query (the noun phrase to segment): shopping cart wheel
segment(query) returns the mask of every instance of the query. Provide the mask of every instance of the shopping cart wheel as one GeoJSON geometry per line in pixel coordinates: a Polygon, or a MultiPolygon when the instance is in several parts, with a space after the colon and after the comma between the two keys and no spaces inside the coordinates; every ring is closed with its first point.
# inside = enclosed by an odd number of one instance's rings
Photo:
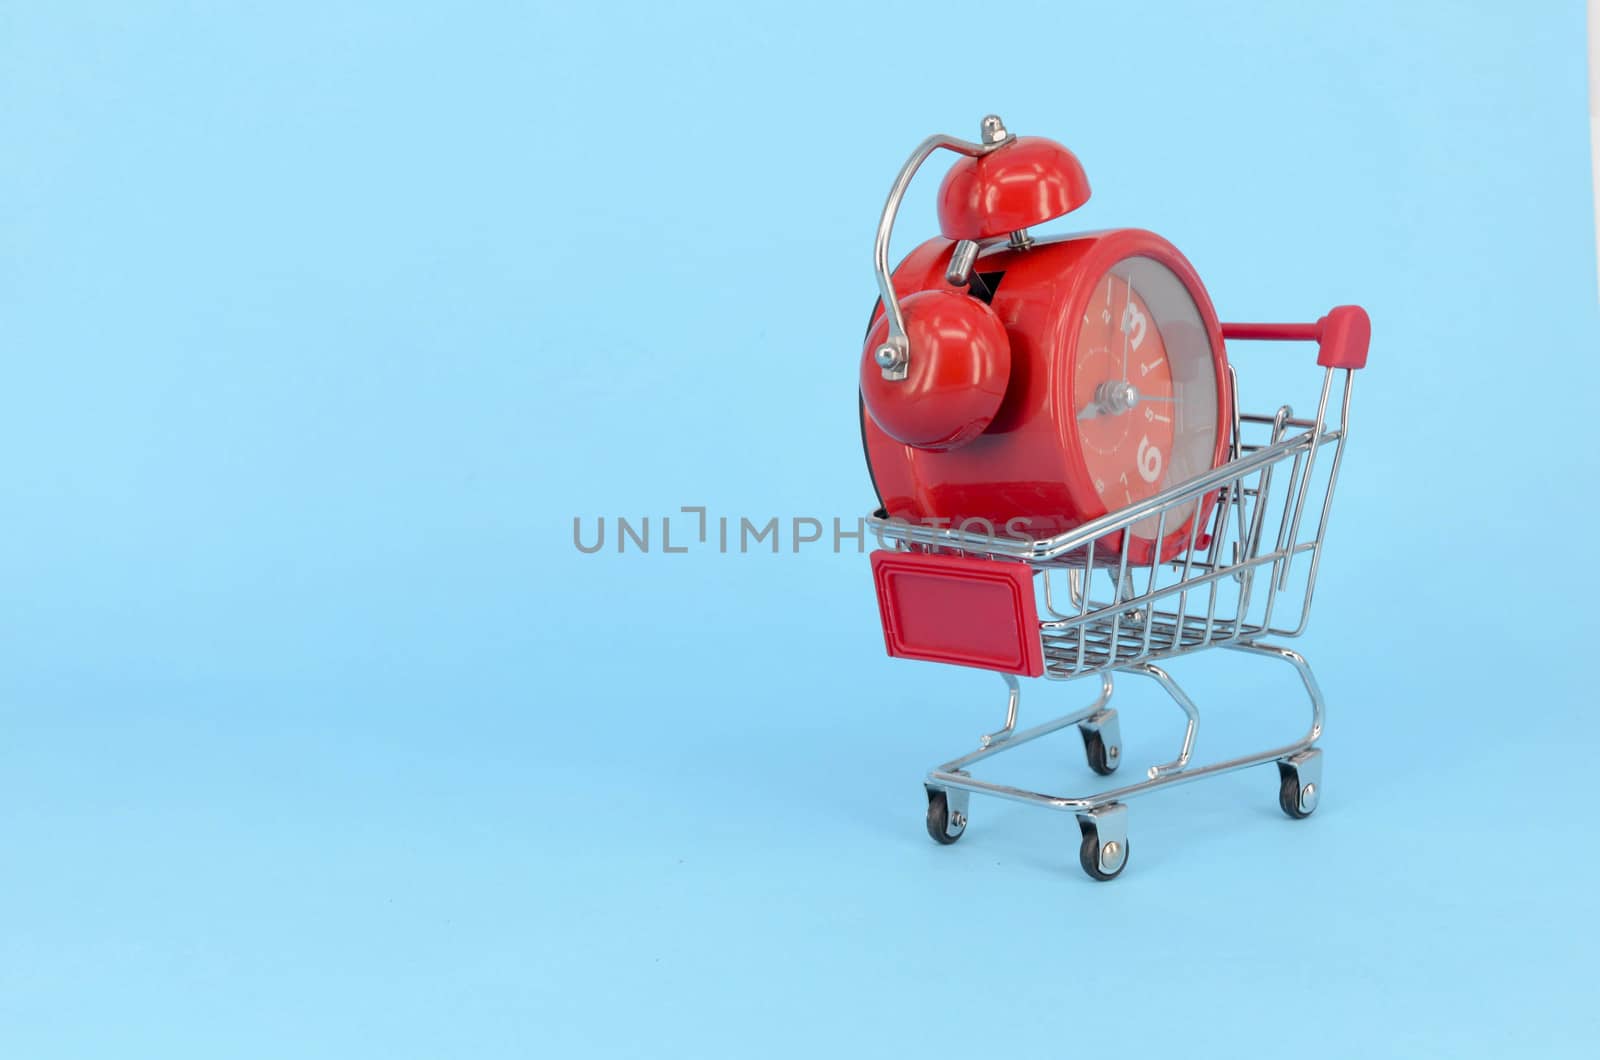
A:
{"type": "Polygon", "coordinates": [[[1119,876],[1126,866],[1129,854],[1129,844],[1126,832],[1126,807],[1119,804],[1112,804],[1078,816],[1082,837],[1079,850],[1080,864],[1086,874],[1098,881],[1109,881],[1119,876]]]}
{"type": "Polygon", "coordinates": [[[1112,774],[1117,769],[1118,761],[1108,761],[1107,747],[1101,734],[1097,732],[1084,731],[1082,735],[1088,764],[1095,773],[1104,776],[1112,774]]]}
{"type": "Polygon", "coordinates": [[[1321,780],[1321,750],[1313,748],[1278,762],[1280,777],[1279,799],[1280,807],[1287,816],[1296,819],[1303,819],[1310,816],[1316,808],[1320,798],[1321,780]]]}
{"type": "Polygon", "coordinates": [[[1104,776],[1112,774],[1120,764],[1121,756],[1120,730],[1115,709],[1107,709],[1098,712],[1082,723],[1078,727],[1083,740],[1088,764],[1095,773],[1104,776]]]}
{"type": "Polygon", "coordinates": [[[966,824],[966,791],[959,792],[956,806],[952,809],[950,795],[945,790],[929,788],[928,793],[928,805],[926,823],[929,836],[942,845],[954,844],[963,834],[966,824]]]}
{"type": "Polygon", "coordinates": [[[1294,774],[1286,771],[1281,780],[1279,794],[1280,807],[1287,816],[1296,819],[1303,819],[1310,816],[1316,807],[1318,789],[1315,784],[1303,784],[1294,774]]]}

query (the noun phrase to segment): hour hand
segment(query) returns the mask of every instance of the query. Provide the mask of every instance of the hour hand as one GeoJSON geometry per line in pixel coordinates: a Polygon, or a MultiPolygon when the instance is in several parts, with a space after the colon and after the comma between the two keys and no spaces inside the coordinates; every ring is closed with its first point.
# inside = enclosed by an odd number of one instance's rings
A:
{"type": "Polygon", "coordinates": [[[1098,385],[1091,400],[1076,414],[1079,421],[1105,416],[1115,416],[1123,414],[1137,405],[1139,398],[1138,390],[1130,383],[1114,380],[1109,380],[1098,385]]]}

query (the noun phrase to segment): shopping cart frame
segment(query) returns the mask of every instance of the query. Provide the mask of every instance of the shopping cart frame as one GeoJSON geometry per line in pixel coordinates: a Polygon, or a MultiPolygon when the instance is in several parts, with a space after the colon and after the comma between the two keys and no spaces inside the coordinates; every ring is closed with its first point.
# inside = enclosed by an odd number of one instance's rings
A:
{"type": "Polygon", "coordinates": [[[1127,800],[1149,792],[1272,762],[1279,766],[1279,807],[1292,818],[1308,817],[1321,799],[1325,697],[1302,654],[1272,641],[1300,637],[1308,621],[1348,429],[1354,371],[1365,365],[1371,328],[1362,309],[1344,305],[1313,324],[1224,324],[1227,340],[1316,341],[1323,377],[1315,416],[1298,419],[1287,404],[1268,414],[1239,414],[1237,378],[1230,370],[1234,415],[1231,459],[1212,471],[1064,533],[1042,538],[998,536],[989,525],[925,526],[875,513],[869,520],[879,540],[895,550],[874,555],[886,640],[891,655],[975,665],[960,646],[965,618],[955,613],[933,646],[897,641],[894,595],[887,587],[888,556],[936,589],[940,578],[955,578],[955,563],[975,559],[1026,566],[1040,592],[1023,594],[1024,614],[1015,632],[1033,663],[1027,673],[1000,671],[1009,691],[1004,724],[981,738],[977,749],[930,769],[926,777],[929,834],[939,843],[953,843],[965,832],[971,794],[988,795],[1075,814],[1080,828],[1080,865],[1091,878],[1108,881],[1121,873],[1128,857],[1127,800]],[[1201,765],[1190,765],[1201,712],[1160,662],[1211,647],[1279,661],[1294,669],[1309,700],[1310,722],[1304,736],[1290,743],[1201,765]],[[1149,767],[1142,781],[1081,796],[1052,795],[972,777],[970,766],[1074,725],[1079,728],[1092,770],[1110,776],[1122,762],[1119,714],[1110,705],[1118,672],[1151,678],[1181,709],[1187,721],[1177,757],[1149,767]],[[1099,677],[1099,695],[1082,709],[1018,731],[1021,675],[1061,680],[1099,677]],[[1157,543],[1187,533],[1187,545],[1144,567],[1130,565],[1125,542],[1133,533],[1157,543]],[[1109,597],[1098,599],[1092,590],[1096,574],[1110,577],[1109,597]],[[1068,593],[1060,605],[1052,577],[1065,573],[1068,593]],[[1208,516],[1202,501],[1216,497],[1208,516]]]}

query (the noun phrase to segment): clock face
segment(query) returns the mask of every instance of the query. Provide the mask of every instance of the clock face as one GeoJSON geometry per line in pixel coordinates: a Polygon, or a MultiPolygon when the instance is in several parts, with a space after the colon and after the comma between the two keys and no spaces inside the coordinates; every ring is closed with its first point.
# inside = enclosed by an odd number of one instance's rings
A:
{"type": "MultiPolygon", "coordinates": [[[[1194,300],[1175,273],[1153,259],[1133,256],[1120,262],[1099,278],[1080,321],[1074,356],[1071,402],[1085,470],[1099,500],[1107,511],[1122,508],[1211,469],[1216,449],[1218,425],[1218,383],[1211,343],[1194,300]]],[[[1167,515],[1166,536],[1184,528],[1195,504],[1167,515]]],[[[1152,516],[1135,527],[1136,534],[1149,538],[1158,533],[1158,519],[1152,516]]]]}

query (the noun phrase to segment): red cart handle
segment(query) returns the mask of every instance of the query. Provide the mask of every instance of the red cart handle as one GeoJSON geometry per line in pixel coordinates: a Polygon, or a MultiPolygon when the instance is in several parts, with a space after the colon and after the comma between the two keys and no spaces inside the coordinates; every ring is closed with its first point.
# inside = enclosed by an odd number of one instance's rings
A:
{"type": "Polygon", "coordinates": [[[1318,364],[1328,368],[1358,369],[1365,366],[1370,345],[1371,325],[1367,312],[1361,306],[1347,305],[1333,308],[1314,324],[1240,323],[1222,323],[1224,338],[1244,340],[1313,341],[1319,343],[1318,364]]]}

